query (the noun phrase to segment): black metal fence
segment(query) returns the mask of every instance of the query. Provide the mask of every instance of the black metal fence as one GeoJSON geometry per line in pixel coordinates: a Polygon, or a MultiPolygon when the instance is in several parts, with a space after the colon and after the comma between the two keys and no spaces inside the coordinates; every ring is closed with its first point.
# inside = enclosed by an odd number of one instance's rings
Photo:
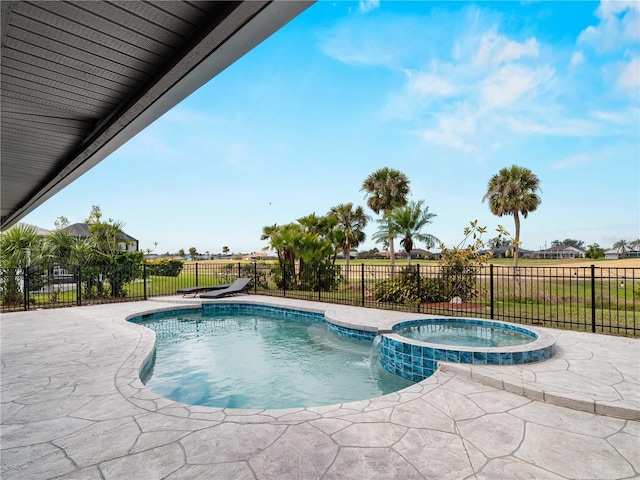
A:
{"type": "Polygon", "coordinates": [[[185,263],[182,269],[172,271],[160,270],[152,265],[143,265],[137,273],[58,266],[51,268],[34,267],[0,272],[0,286],[3,312],[8,311],[142,300],[156,296],[176,295],[178,289],[197,286],[213,286],[230,283],[240,276],[253,279],[251,293],[316,301],[460,317],[488,318],[527,324],[628,336],[640,337],[640,268],[574,267],[507,267],[491,265],[476,267],[443,267],[434,265],[396,266],[394,270],[388,265],[353,264],[312,268],[303,265],[283,269],[278,264],[260,263],[185,263]]]}

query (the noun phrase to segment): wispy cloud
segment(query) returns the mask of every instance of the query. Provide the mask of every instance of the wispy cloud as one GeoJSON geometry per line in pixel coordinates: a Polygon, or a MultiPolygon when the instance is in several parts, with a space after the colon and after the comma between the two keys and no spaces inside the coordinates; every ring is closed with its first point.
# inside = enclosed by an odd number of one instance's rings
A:
{"type": "Polygon", "coordinates": [[[491,31],[484,34],[479,39],[475,56],[473,62],[475,65],[484,68],[494,68],[507,63],[513,62],[525,57],[537,58],[539,55],[539,47],[536,38],[531,38],[521,43],[508,38],[495,32],[491,31]]]}
{"type": "Polygon", "coordinates": [[[579,51],[577,51],[572,54],[569,65],[569,69],[573,69],[577,67],[585,62],[585,58],[583,53],[579,51]]]}
{"type": "Polygon", "coordinates": [[[445,77],[429,72],[418,72],[406,71],[408,81],[407,88],[409,93],[424,97],[432,96],[441,97],[446,97],[455,94],[458,90],[457,86],[445,77]]]}
{"type": "Polygon", "coordinates": [[[517,105],[522,108],[521,102],[525,96],[530,100],[540,94],[540,90],[544,90],[554,76],[553,70],[547,67],[533,69],[523,65],[509,64],[501,68],[495,73],[490,75],[481,82],[480,91],[480,104],[486,109],[504,108],[517,105]]]}
{"type": "Polygon", "coordinates": [[[366,13],[379,8],[380,4],[379,0],[360,0],[359,5],[359,9],[362,13],[366,13]]]}
{"type": "Polygon", "coordinates": [[[563,159],[551,165],[549,169],[556,170],[564,170],[583,165],[591,162],[592,161],[590,157],[586,155],[575,155],[570,157],[563,159]]]}

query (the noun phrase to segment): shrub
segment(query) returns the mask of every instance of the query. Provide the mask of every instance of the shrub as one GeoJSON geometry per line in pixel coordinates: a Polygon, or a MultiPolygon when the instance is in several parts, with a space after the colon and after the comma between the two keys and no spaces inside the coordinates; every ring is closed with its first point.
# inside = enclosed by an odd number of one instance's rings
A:
{"type": "Polygon", "coordinates": [[[182,272],[184,261],[167,258],[158,258],[160,259],[151,260],[146,262],[146,267],[147,275],[151,275],[172,277],[176,277],[182,272]]]}
{"type": "Polygon", "coordinates": [[[441,277],[428,277],[420,276],[418,267],[409,266],[400,270],[399,273],[392,278],[376,282],[373,287],[372,291],[372,295],[375,300],[380,302],[404,304],[405,305],[415,305],[427,302],[440,302],[446,300],[446,285],[441,277]]]}

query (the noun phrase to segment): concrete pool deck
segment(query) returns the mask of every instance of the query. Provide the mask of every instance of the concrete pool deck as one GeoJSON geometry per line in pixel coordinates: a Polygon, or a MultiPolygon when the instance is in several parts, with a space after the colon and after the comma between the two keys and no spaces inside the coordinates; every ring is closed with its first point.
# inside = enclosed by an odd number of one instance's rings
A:
{"type": "MultiPolygon", "coordinates": [[[[540,329],[555,337],[558,351],[550,361],[518,366],[479,366],[443,364],[432,377],[399,392],[372,399],[338,405],[280,410],[236,410],[183,405],[163,398],[146,389],[138,378],[139,369],[153,349],[154,333],[124,319],[144,312],[200,302],[173,296],[149,301],[3,314],[1,319],[0,428],[1,478],[6,479],[296,479],[469,479],[587,479],[619,479],[640,477],[640,340],[559,330],[540,329]]],[[[428,316],[250,295],[218,301],[267,303],[272,305],[326,311],[327,316],[346,323],[381,328],[408,319],[428,316]]]]}

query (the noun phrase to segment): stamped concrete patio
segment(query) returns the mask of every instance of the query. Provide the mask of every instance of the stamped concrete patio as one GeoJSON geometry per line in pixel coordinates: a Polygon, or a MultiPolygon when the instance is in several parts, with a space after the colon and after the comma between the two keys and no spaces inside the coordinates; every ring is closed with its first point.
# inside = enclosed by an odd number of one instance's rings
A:
{"type": "MultiPolygon", "coordinates": [[[[154,334],[146,328],[127,322],[126,318],[151,310],[176,308],[176,303],[191,303],[199,301],[165,298],[155,301],[2,314],[1,323],[1,454],[3,479],[328,479],[623,479],[640,477],[640,340],[548,329],[543,330],[556,338],[558,353],[549,361],[521,366],[477,366],[445,364],[431,377],[400,392],[373,399],[330,406],[280,410],[240,410],[190,406],[167,400],[144,388],[137,374],[154,347],[154,334]]],[[[347,325],[386,328],[403,319],[424,317],[411,314],[250,295],[221,301],[244,301],[325,311],[332,320],[347,325]]]]}

